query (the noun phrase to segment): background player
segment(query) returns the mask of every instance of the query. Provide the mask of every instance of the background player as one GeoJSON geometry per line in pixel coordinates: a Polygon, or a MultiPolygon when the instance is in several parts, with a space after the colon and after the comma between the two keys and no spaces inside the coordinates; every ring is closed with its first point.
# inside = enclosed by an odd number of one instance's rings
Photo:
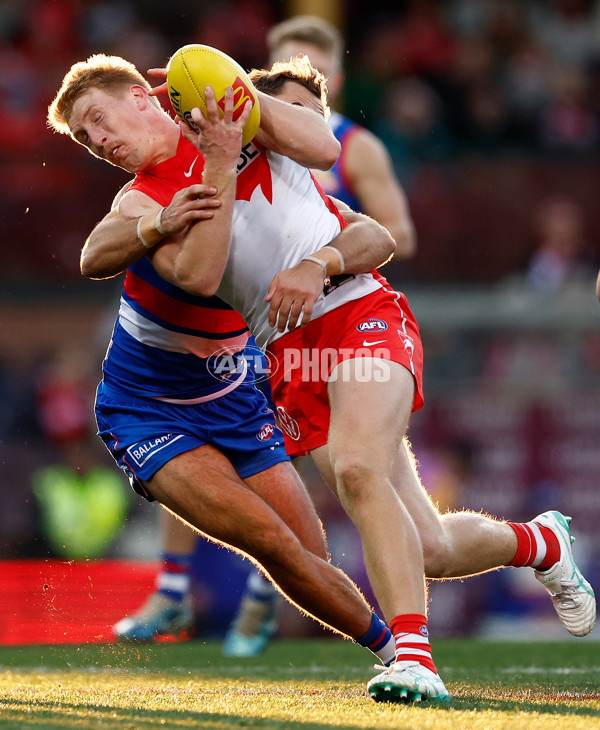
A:
{"type": "Polygon", "coordinates": [[[405,193],[393,170],[390,156],[384,144],[372,132],[334,109],[342,93],[344,81],[343,59],[345,47],[343,37],[336,27],[318,16],[300,15],[284,21],[270,28],[266,36],[270,64],[279,61],[286,61],[298,55],[307,55],[312,64],[326,77],[329,104],[333,108],[328,121],[341,146],[341,153],[333,167],[326,171],[315,171],[315,175],[326,193],[345,202],[353,210],[364,212],[389,230],[396,243],[395,260],[412,258],[416,250],[416,235],[405,193]]]}

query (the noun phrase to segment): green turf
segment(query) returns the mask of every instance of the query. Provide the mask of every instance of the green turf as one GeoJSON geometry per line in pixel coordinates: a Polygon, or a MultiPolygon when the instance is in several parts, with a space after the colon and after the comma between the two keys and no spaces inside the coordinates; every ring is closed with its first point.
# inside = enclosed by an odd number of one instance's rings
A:
{"type": "Polygon", "coordinates": [[[373,675],[370,653],[342,640],[275,641],[262,656],[247,660],[225,659],[219,643],[196,641],[179,644],[136,645],[34,646],[0,648],[0,729],[87,728],[142,730],[146,728],[218,728],[248,727],[302,730],[330,728],[431,728],[436,730],[517,728],[574,729],[600,728],[600,645],[590,640],[538,643],[490,643],[455,639],[434,642],[436,663],[453,697],[450,709],[377,704],[365,694],[366,681],[373,675]]]}

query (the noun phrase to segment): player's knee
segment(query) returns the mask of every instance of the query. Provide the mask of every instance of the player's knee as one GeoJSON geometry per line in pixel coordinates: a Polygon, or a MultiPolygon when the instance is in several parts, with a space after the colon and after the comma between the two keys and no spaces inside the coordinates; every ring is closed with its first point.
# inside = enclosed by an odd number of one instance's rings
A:
{"type": "Polygon", "coordinates": [[[369,498],[372,493],[373,484],[377,481],[377,472],[372,462],[356,453],[337,456],[334,461],[334,468],[338,491],[342,499],[348,499],[354,502],[369,498]]]}

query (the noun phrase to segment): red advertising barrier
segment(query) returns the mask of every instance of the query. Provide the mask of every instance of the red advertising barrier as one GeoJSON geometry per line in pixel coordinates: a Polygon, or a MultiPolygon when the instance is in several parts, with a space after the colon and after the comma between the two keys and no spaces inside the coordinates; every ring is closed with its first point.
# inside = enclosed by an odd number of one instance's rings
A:
{"type": "Polygon", "coordinates": [[[92,561],[17,560],[0,562],[1,589],[0,594],[0,645],[83,643],[101,643],[114,641],[112,625],[141,606],[154,587],[154,580],[159,566],[155,563],[110,560],[92,561]]]}

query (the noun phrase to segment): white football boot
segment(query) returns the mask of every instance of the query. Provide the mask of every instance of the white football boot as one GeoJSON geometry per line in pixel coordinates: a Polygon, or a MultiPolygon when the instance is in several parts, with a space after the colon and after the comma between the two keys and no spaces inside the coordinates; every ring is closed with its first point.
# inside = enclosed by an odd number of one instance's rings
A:
{"type": "MultiPolygon", "coordinates": [[[[411,704],[420,702],[435,703],[450,703],[450,696],[439,676],[419,663],[412,661],[400,661],[392,664],[368,682],[367,687],[370,696],[377,702],[391,702],[411,704]]],[[[376,670],[382,668],[375,665],[376,670]]]]}
{"type": "Polygon", "coordinates": [[[195,619],[193,601],[191,594],[186,595],[182,602],[178,602],[161,592],[157,591],[151,594],[145,603],[136,614],[123,618],[113,626],[113,631],[118,639],[143,642],[152,640],[162,636],[172,636],[183,639],[188,638],[194,626],[195,619]]]}
{"type": "Polygon", "coordinates": [[[237,614],[229,628],[226,634],[222,650],[223,654],[228,657],[247,658],[254,657],[263,652],[277,631],[278,625],[276,618],[276,614],[279,607],[283,602],[282,596],[278,593],[263,599],[257,599],[249,595],[244,596],[237,614]]]}
{"type": "Polygon", "coordinates": [[[596,616],[596,604],[594,591],[577,566],[572,553],[572,544],[576,539],[571,536],[569,525],[572,517],[566,517],[557,511],[547,511],[534,518],[534,522],[550,529],[556,536],[560,545],[560,559],[554,566],[544,571],[535,570],[535,577],[549,593],[557,614],[565,627],[572,635],[581,637],[590,633],[594,627],[596,616]]]}

